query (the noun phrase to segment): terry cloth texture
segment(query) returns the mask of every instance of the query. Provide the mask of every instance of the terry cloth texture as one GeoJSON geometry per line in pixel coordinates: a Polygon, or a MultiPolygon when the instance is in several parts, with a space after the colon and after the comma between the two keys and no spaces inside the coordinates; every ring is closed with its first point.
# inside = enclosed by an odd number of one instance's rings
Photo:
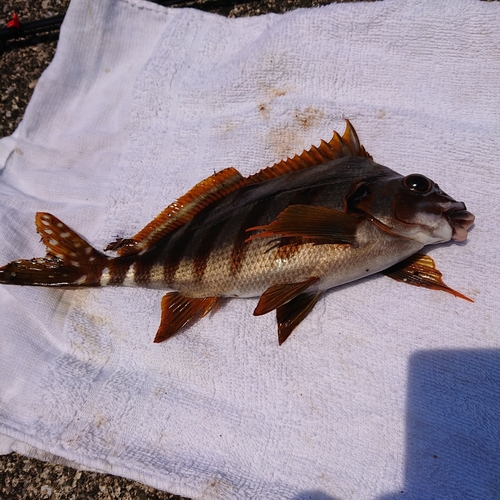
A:
{"type": "Polygon", "coordinates": [[[341,4],[262,17],[230,19],[189,9],[170,10],[137,0],[73,0],[65,19],[55,59],[40,79],[25,117],[13,136],[0,140],[0,263],[45,255],[33,222],[35,211],[52,212],[100,249],[117,237],[130,237],[172,201],[211,173],[233,165],[245,176],[343,130],[346,116],[375,160],[405,175],[416,171],[430,177],[477,216],[467,242],[428,248],[448,284],[474,299],[474,305],[445,293],[403,285],[380,275],[329,292],[283,346],[278,347],[274,314],[252,317],[257,299],[234,300],[162,345],[152,343],[159,322],[162,291],[126,288],[67,290],[0,286],[0,449],[121,475],[185,496],[207,499],[283,499],[498,498],[500,494],[500,273],[498,255],[500,218],[497,208],[500,185],[500,4],[468,0],[398,0],[361,4],[341,4]]]}

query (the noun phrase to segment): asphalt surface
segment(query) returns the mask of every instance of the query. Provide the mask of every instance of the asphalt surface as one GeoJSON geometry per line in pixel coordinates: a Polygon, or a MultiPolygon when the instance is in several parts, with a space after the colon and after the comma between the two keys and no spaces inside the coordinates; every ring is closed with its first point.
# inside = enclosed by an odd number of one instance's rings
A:
{"type": "MultiPolygon", "coordinates": [[[[136,482],[114,476],[75,470],[71,468],[39,461],[13,453],[0,457],[0,500],[22,499],[81,500],[87,499],[100,500],[110,499],[131,500],[145,499],[172,500],[186,500],[181,497],[156,490],[136,482]]],[[[0,43],[0,138],[12,134],[21,121],[38,79],[53,57],[57,46],[58,29],[36,35],[0,43]]],[[[311,7],[333,2],[328,0],[259,0],[248,2],[237,0],[197,0],[175,5],[174,8],[193,7],[231,17],[258,15],[272,12],[281,13],[301,7],[311,7]]],[[[3,0],[0,10],[0,27],[5,27],[15,12],[22,23],[64,15],[70,0],[3,0]]]]}

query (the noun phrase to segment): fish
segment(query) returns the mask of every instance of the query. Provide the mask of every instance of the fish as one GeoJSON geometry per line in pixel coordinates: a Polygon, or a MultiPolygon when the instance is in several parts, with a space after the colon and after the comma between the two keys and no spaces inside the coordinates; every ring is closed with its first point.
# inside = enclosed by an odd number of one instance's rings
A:
{"type": "Polygon", "coordinates": [[[161,300],[161,318],[154,342],[164,341],[216,309],[224,298],[259,298],[253,314],[258,317],[276,310],[279,346],[283,343],[310,312],[326,290],[381,272],[400,282],[446,292],[472,302],[470,298],[445,285],[431,257],[419,253],[425,245],[466,240],[475,217],[462,202],[457,202],[439,188],[438,184],[421,174],[402,175],[376,162],[361,144],[352,124],[348,120],[342,137],[335,131],[331,139],[246,177],[233,167],[226,168],[203,180],[166,208],[133,237],[112,241],[102,252],[96,249],[80,235],[52,214],[39,211],[35,217],[36,227],[47,252],[45,257],[13,261],[0,268],[0,284],[13,285],[69,287],[132,286],[168,290],[161,300]]]}

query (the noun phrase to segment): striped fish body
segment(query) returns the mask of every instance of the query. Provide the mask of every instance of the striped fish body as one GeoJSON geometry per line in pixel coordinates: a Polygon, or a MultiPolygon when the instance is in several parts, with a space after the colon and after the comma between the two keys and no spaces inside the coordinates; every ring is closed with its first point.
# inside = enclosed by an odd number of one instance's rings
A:
{"type": "Polygon", "coordinates": [[[283,342],[312,309],[324,290],[382,271],[395,279],[419,286],[443,290],[469,300],[443,283],[431,258],[413,255],[427,244],[465,239],[474,219],[463,203],[455,201],[424,176],[413,174],[405,177],[374,162],[360,143],[349,121],[342,137],[335,133],[332,140],[245,178],[235,168],[228,168],[202,181],[169,206],[132,238],[111,243],[106,250],[116,251],[118,255],[113,257],[100,252],[53,215],[41,212],[35,218],[37,228],[47,249],[46,257],[12,262],[0,268],[0,283],[7,284],[70,287],[93,286],[135,286],[174,290],[163,296],[161,320],[155,342],[163,341],[216,307],[222,297],[261,297],[253,314],[260,315],[276,310],[279,344],[283,342]]]}
{"type": "Polygon", "coordinates": [[[314,289],[324,290],[380,271],[413,254],[422,248],[423,244],[385,232],[368,219],[359,217],[355,235],[356,244],[313,241],[299,237],[280,238],[276,235],[249,240],[251,227],[270,224],[287,208],[294,205],[325,207],[342,213],[346,203],[346,196],[367,174],[381,179],[400,175],[366,158],[347,158],[328,162],[314,169],[306,169],[284,175],[268,181],[240,188],[198,214],[187,224],[160,242],[133,265],[128,284],[177,290],[189,297],[253,297],[262,295],[271,285],[303,282],[312,276],[321,277],[314,289]]]}

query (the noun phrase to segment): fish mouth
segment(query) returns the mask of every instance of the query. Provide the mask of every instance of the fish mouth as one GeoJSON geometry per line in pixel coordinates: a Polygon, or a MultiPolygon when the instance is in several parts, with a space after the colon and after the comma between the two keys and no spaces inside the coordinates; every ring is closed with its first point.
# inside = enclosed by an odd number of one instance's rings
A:
{"type": "Polygon", "coordinates": [[[467,232],[474,222],[475,218],[473,214],[466,210],[465,204],[461,203],[459,205],[448,210],[444,214],[453,231],[452,240],[459,242],[465,241],[467,238],[467,232]]]}

